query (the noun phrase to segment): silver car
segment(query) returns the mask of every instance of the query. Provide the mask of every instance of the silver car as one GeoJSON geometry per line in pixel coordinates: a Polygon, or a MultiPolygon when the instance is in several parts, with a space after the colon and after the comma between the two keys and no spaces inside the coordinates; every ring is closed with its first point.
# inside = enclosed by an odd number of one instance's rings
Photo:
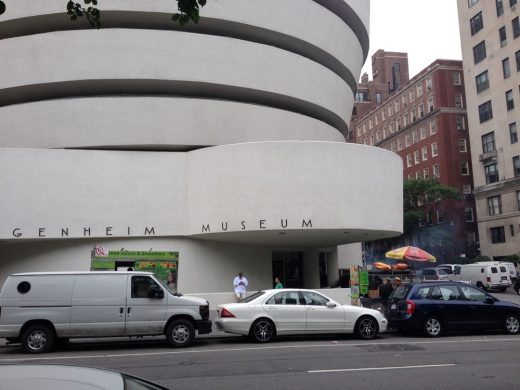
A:
{"type": "Polygon", "coordinates": [[[382,332],[386,331],[387,321],[383,314],[376,310],[356,306],[342,305],[326,296],[313,290],[295,289],[277,289],[260,291],[237,303],[219,305],[219,316],[215,322],[218,329],[225,332],[249,336],[256,342],[268,342],[278,335],[315,334],[332,334],[353,333],[362,339],[372,339],[382,332]]]}

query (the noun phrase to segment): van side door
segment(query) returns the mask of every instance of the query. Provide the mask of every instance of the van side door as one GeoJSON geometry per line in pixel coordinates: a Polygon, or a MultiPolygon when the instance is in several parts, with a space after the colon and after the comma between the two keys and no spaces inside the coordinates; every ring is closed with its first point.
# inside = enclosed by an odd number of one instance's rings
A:
{"type": "Polygon", "coordinates": [[[166,319],[166,314],[168,294],[157,281],[148,275],[131,275],[128,280],[127,293],[126,322],[126,335],[162,334],[166,319]]]}
{"type": "Polygon", "coordinates": [[[70,335],[72,337],[111,336],[121,336],[125,334],[125,319],[126,291],[127,279],[126,275],[78,274],[75,278],[71,304],[72,305],[70,335]]]}

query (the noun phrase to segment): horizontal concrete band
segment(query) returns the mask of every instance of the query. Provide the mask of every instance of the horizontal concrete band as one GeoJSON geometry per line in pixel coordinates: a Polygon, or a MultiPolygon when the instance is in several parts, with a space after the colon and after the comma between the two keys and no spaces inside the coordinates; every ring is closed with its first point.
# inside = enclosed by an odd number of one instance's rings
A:
{"type": "Polygon", "coordinates": [[[272,105],[279,108],[281,103],[301,101],[296,112],[312,116],[328,117],[327,122],[344,132],[352,112],[348,108],[353,103],[354,95],[345,82],[333,72],[319,64],[299,55],[269,46],[221,37],[187,33],[151,30],[126,30],[112,29],[100,31],[85,30],[53,33],[46,36],[44,40],[29,36],[6,40],[0,46],[0,56],[6,60],[0,63],[0,94],[3,105],[44,99],[82,96],[127,94],[176,95],[197,97],[226,98],[226,94],[230,94],[233,100],[272,105]],[[84,84],[72,91],[82,80],[92,80],[91,88],[84,84]],[[300,111],[304,105],[309,107],[308,111],[300,111]],[[215,89],[206,93],[205,86],[215,89]],[[188,90],[187,86],[194,88],[193,94],[188,90]],[[160,80],[165,84],[164,88],[158,84],[160,80]],[[35,63],[39,72],[34,72],[35,63]],[[261,102],[255,101],[256,96],[260,98],[261,102]]]}
{"type": "Polygon", "coordinates": [[[365,146],[345,143],[288,141],[238,144],[207,148],[185,153],[129,152],[66,150],[0,149],[0,204],[6,205],[0,209],[0,240],[107,237],[185,236],[242,243],[247,242],[263,244],[317,246],[360,241],[360,237],[372,239],[395,235],[402,231],[402,161],[396,154],[365,146]]]}
{"type": "MultiPolygon", "coordinates": [[[[352,91],[356,91],[356,81],[351,70],[335,57],[319,47],[298,38],[263,28],[236,22],[209,18],[204,18],[197,24],[190,23],[182,26],[171,21],[171,14],[161,13],[149,13],[133,11],[103,11],[103,29],[119,28],[128,29],[145,29],[178,31],[226,37],[273,46],[306,57],[330,69],[345,81],[352,91]]],[[[69,18],[61,14],[56,14],[35,16],[7,21],[0,23],[0,39],[12,38],[30,35],[61,31],[92,29],[85,19],[72,23],[69,18]]],[[[356,56],[352,56],[347,59],[350,63],[356,56]]]]}
{"type": "Polygon", "coordinates": [[[59,99],[0,107],[0,147],[9,148],[81,148],[185,151],[202,147],[245,142],[298,139],[342,142],[345,138],[335,128],[318,119],[281,109],[254,104],[239,103],[228,100],[177,97],[127,96],[59,99]]]}
{"type": "MultiPolygon", "coordinates": [[[[301,55],[306,55],[307,49],[302,50],[301,44],[307,43],[313,52],[318,48],[336,58],[356,75],[360,70],[368,51],[368,39],[369,2],[354,0],[322,1],[300,0],[241,0],[222,0],[211,2],[201,10],[201,19],[198,24],[190,23],[183,26],[170,22],[171,14],[176,11],[173,2],[166,0],[149,0],[145,3],[132,0],[111,0],[110,2],[101,4],[103,28],[117,27],[123,28],[173,29],[228,36],[255,41],[259,40],[266,44],[281,45],[291,51],[301,51],[301,55]],[[317,24],[321,28],[307,28],[317,24]]],[[[10,37],[31,34],[88,27],[88,23],[83,19],[72,22],[64,12],[64,4],[62,0],[49,0],[35,7],[31,0],[17,0],[1,18],[8,24],[0,25],[0,37],[10,37]]]]}

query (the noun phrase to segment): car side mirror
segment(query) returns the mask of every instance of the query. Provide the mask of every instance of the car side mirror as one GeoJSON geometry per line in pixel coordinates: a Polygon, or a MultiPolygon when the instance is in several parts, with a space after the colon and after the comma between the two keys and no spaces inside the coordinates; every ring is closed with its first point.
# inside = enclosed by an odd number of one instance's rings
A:
{"type": "Polygon", "coordinates": [[[494,304],[495,302],[495,301],[492,297],[486,296],[483,302],[486,304],[494,304]]]}
{"type": "Polygon", "coordinates": [[[160,287],[154,286],[150,286],[148,293],[148,298],[157,299],[163,299],[164,297],[164,292],[160,287]]]}
{"type": "Polygon", "coordinates": [[[330,301],[326,303],[326,307],[329,308],[333,308],[337,306],[336,303],[330,301]]]}

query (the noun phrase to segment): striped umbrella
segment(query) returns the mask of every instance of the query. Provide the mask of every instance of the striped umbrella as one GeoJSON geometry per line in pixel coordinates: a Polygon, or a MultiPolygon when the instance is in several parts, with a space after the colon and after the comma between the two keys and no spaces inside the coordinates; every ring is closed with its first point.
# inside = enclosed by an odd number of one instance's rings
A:
{"type": "Polygon", "coordinates": [[[397,260],[402,260],[427,262],[436,262],[436,258],[432,255],[425,251],[419,248],[411,246],[406,246],[386,252],[386,257],[397,260]]]}

